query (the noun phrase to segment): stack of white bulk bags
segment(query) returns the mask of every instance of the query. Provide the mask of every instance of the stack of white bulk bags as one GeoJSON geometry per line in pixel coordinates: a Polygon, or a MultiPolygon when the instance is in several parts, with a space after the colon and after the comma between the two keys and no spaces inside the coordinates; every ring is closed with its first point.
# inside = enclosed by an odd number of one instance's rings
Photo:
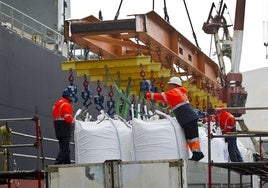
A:
{"type": "MultiPolygon", "coordinates": [[[[187,159],[192,155],[187,145],[183,129],[178,123],[176,119],[164,113],[157,111],[157,113],[165,117],[164,119],[154,118],[147,118],[144,120],[133,118],[129,124],[126,121],[119,118],[113,119],[104,114],[96,121],[85,121],[75,120],[75,159],[77,164],[86,163],[101,163],[107,160],[118,159],[124,161],[160,160],[179,159],[187,159]]],[[[215,162],[228,162],[228,154],[227,145],[223,138],[211,138],[211,159],[215,162]]],[[[208,162],[208,147],[207,124],[198,126],[201,149],[205,156],[200,162],[208,162]]],[[[245,161],[252,161],[252,152],[249,152],[238,139],[238,147],[245,161]]],[[[215,123],[211,123],[211,133],[217,135],[221,134],[219,127],[215,126],[215,123]]]]}

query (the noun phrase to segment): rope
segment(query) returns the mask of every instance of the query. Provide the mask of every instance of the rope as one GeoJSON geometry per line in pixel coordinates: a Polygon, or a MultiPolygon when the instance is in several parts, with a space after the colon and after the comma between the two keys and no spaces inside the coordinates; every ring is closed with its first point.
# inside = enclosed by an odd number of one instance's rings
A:
{"type": "Polygon", "coordinates": [[[117,127],[114,122],[115,121],[111,119],[108,114],[105,114],[105,115],[108,119],[108,121],[109,119],[116,132],[117,138],[118,138],[118,142],[120,154],[120,159],[122,159],[122,155],[121,140],[119,134],[118,128],[117,127]]]}

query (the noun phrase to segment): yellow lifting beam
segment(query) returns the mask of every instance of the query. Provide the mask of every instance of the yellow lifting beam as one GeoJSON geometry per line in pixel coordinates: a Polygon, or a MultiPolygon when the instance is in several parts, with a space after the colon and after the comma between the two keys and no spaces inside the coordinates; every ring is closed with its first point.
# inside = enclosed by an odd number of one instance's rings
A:
{"type": "Polygon", "coordinates": [[[141,69],[141,65],[149,79],[151,70],[156,77],[170,77],[170,70],[161,68],[161,64],[152,62],[151,63],[150,56],[138,56],[136,57],[121,58],[105,59],[92,60],[82,61],[66,61],[62,63],[62,70],[66,71],[71,69],[76,70],[77,76],[89,75],[92,82],[99,81],[110,81],[107,77],[106,67],[109,71],[110,75],[116,77],[119,72],[121,77],[122,81],[126,81],[130,78],[133,80],[137,79],[141,79],[140,75],[141,69]]]}
{"type": "Polygon", "coordinates": [[[188,95],[191,100],[191,105],[195,108],[200,109],[198,110],[203,110],[203,107],[204,105],[207,106],[207,100],[209,96],[210,105],[211,104],[212,106],[210,107],[217,107],[223,104],[223,102],[219,99],[217,97],[213,96],[209,93],[208,93],[204,90],[197,88],[196,85],[194,85],[187,81],[183,81],[182,83],[183,87],[187,88],[188,92],[188,95]]]}
{"type": "MultiPolygon", "coordinates": [[[[159,63],[152,62],[150,56],[136,56],[134,57],[130,57],[103,59],[92,60],[74,61],[66,61],[62,63],[62,70],[67,71],[71,69],[76,71],[76,76],[81,76],[88,75],[91,82],[96,82],[98,81],[103,82],[107,85],[114,85],[113,81],[117,79],[119,73],[120,79],[120,88],[126,88],[128,84],[129,78],[131,79],[131,95],[135,95],[138,96],[140,88],[140,83],[143,79],[140,74],[141,70],[143,70],[145,74],[146,79],[150,79],[152,70],[155,81],[155,86],[158,87],[160,83],[164,78],[165,84],[171,75],[171,70],[166,69],[161,67],[161,64],[159,63]]],[[[208,96],[213,107],[217,106],[222,103],[222,102],[215,97],[187,81],[183,81],[183,86],[188,89],[188,94],[192,100],[191,102],[193,106],[197,108],[202,109],[202,103],[206,102],[208,96]],[[199,106],[195,105],[199,103],[199,106]]]]}
{"type": "Polygon", "coordinates": [[[130,77],[132,85],[131,88],[131,94],[138,95],[140,87],[140,83],[143,79],[140,74],[142,70],[144,71],[146,79],[150,79],[152,70],[157,84],[157,78],[164,78],[168,79],[171,75],[171,71],[167,69],[161,67],[161,64],[159,63],[152,62],[150,56],[134,56],[136,57],[131,57],[103,59],[94,60],[74,61],[66,61],[62,63],[62,70],[67,71],[71,69],[76,71],[76,76],[81,76],[88,75],[91,82],[95,82],[97,81],[104,82],[108,85],[113,85],[113,80],[116,80],[119,73],[120,77],[120,87],[122,88],[127,86],[130,77]]]}

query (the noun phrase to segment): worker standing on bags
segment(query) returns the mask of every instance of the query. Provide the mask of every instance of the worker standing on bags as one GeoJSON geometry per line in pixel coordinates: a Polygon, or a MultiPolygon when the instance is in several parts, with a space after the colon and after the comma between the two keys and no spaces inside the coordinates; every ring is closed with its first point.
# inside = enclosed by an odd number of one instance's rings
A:
{"type": "Polygon", "coordinates": [[[146,92],[145,97],[148,99],[154,100],[162,102],[169,104],[179,124],[180,124],[184,131],[187,143],[193,155],[190,159],[190,160],[197,161],[201,160],[204,156],[202,152],[201,151],[199,137],[198,126],[197,121],[198,123],[198,117],[196,113],[190,104],[187,96],[187,92],[186,88],[182,87],[182,83],[180,78],[178,77],[171,77],[168,83],[168,91],[160,93],[156,93],[146,92]]]}
{"type": "MultiPolygon", "coordinates": [[[[233,132],[237,131],[236,130],[236,124],[235,117],[229,112],[223,109],[216,111],[215,119],[219,124],[221,130],[223,134],[233,132]]],[[[237,146],[237,138],[232,136],[230,137],[226,137],[225,140],[227,142],[228,146],[228,151],[230,159],[233,162],[243,162],[243,160],[240,152],[237,146]]],[[[222,108],[225,106],[221,106],[218,108],[222,108]]]]}
{"type": "Polygon", "coordinates": [[[72,129],[74,121],[72,113],[73,112],[72,103],[71,105],[74,96],[70,88],[67,88],[63,91],[61,99],[54,104],[53,109],[53,115],[54,125],[56,137],[59,143],[59,151],[56,159],[55,164],[70,164],[71,160],[70,159],[70,147],[69,147],[71,139],[72,133],[72,129]]]}

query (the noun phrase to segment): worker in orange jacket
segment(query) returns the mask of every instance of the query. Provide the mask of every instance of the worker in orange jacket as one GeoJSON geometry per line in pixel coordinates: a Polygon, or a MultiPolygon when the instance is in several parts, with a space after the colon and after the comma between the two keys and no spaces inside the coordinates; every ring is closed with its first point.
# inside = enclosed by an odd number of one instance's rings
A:
{"type": "MultiPolygon", "coordinates": [[[[236,130],[236,124],[235,117],[229,112],[225,110],[221,109],[216,112],[215,119],[219,124],[221,130],[224,134],[226,133],[235,132],[236,130]]],[[[230,137],[226,137],[225,140],[227,142],[228,146],[228,151],[230,159],[233,162],[243,162],[243,160],[240,152],[237,146],[237,138],[232,136],[230,137]]],[[[223,108],[223,106],[220,106],[220,108],[223,108]]]]}
{"type": "Polygon", "coordinates": [[[202,152],[201,151],[199,137],[198,126],[197,121],[198,123],[198,117],[196,113],[190,104],[187,96],[187,92],[186,88],[182,87],[182,83],[180,78],[178,77],[171,77],[168,83],[168,91],[160,93],[156,93],[146,92],[145,97],[148,99],[154,100],[162,102],[169,104],[178,122],[182,127],[184,131],[187,143],[193,155],[190,159],[191,160],[197,161],[201,160],[204,156],[202,152]]]}
{"type": "Polygon", "coordinates": [[[74,96],[70,88],[67,88],[63,91],[61,99],[56,102],[53,107],[53,118],[56,137],[59,142],[59,151],[56,159],[55,164],[70,164],[71,160],[70,159],[70,147],[69,147],[71,139],[73,123],[74,123],[73,114],[72,116],[73,111],[72,104],[71,105],[74,96]]]}

